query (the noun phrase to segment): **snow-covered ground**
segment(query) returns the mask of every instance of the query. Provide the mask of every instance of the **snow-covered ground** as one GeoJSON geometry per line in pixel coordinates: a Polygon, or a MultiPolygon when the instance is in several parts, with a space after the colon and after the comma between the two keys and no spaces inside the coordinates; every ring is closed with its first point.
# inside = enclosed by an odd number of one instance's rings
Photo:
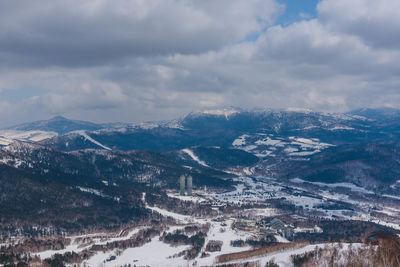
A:
{"type": "Polygon", "coordinates": [[[101,148],[108,150],[112,150],[112,149],[106,146],[95,140],[86,133],[86,131],[80,130],[78,131],[71,132],[77,134],[78,134],[85,138],[87,140],[100,147],[101,148]]]}
{"type": "Polygon", "coordinates": [[[202,219],[196,218],[192,216],[183,215],[178,213],[173,212],[163,209],[156,207],[149,206],[145,200],[145,194],[144,192],[142,196],[142,200],[145,204],[145,207],[166,217],[169,217],[174,219],[179,223],[205,223],[206,219],[202,219]]]}
{"type": "Polygon", "coordinates": [[[316,138],[308,138],[296,137],[292,136],[287,138],[277,137],[271,134],[258,133],[253,135],[244,134],[238,137],[232,142],[232,146],[235,148],[244,150],[257,156],[263,158],[270,156],[276,156],[276,153],[283,150],[286,155],[293,157],[305,157],[313,154],[318,153],[327,148],[333,146],[332,144],[325,143],[316,138]]]}
{"type": "Polygon", "coordinates": [[[355,185],[351,183],[344,182],[338,183],[329,183],[315,182],[311,182],[303,180],[299,178],[295,178],[290,180],[290,181],[296,183],[308,183],[316,185],[322,187],[334,187],[332,188],[339,187],[343,187],[348,188],[352,191],[356,192],[360,192],[366,194],[374,194],[374,192],[367,190],[366,189],[355,185]]]}
{"type": "MultiPolygon", "coordinates": [[[[183,230],[186,225],[209,225],[209,230],[206,237],[205,244],[199,254],[195,259],[188,261],[176,254],[191,248],[186,245],[172,246],[161,241],[158,235],[140,247],[130,248],[123,250],[114,249],[106,252],[98,252],[85,262],[86,266],[123,266],[129,264],[139,266],[184,266],[196,264],[196,266],[218,266],[216,260],[219,255],[252,249],[248,247],[232,247],[231,242],[238,239],[245,240],[260,233],[240,230],[231,227],[236,219],[228,216],[218,221],[211,218],[197,218],[166,210],[159,207],[148,206],[145,200],[145,193],[142,198],[146,208],[167,217],[175,219],[176,223],[164,232],[173,232],[177,230],[183,230]],[[205,251],[207,243],[212,240],[222,241],[221,251],[215,252],[209,252],[205,251]],[[207,257],[201,258],[202,253],[210,254],[207,257]],[[113,260],[107,261],[111,256],[116,256],[113,260]]],[[[299,179],[293,181],[295,186],[285,185],[273,178],[241,176],[234,179],[238,183],[232,192],[218,193],[203,191],[199,193],[202,197],[180,196],[172,192],[168,192],[168,196],[194,202],[215,201],[221,203],[233,202],[238,204],[263,202],[268,199],[283,198],[297,206],[301,206],[306,210],[317,210],[323,213],[326,217],[339,216],[349,219],[371,221],[398,229],[400,229],[399,225],[389,222],[380,221],[372,217],[366,212],[357,211],[352,215],[343,215],[343,210],[323,210],[317,206],[326,202],[338,200],[350,203],[357,203],[356,200],[352,200],[350,195],[335,193],[335,186],[327,186],[317,183],[316,186],[324,187],[324,190],[315,190],[315,197],[309,192],[302,188],[304,181],[299,179]]],[[[323,248],[326,244],[317,244],[273,253],[241,261],[259,261],[263,267],[271,258],[281,266],[287,267],[292,266],[291,255],[300,254],[313,250],[318,246],[323,248]]],[[[63,250],[52,250],[36,253],[43,259],[58,253],[64,253],[68,251],[79,252],[88,247],[89,243],[83,245],[81,240],[76,237],[71,237],[71,243],[63,250]]],[[[89,244],[104,244],[108,242],[123,240],[130,238],[142,228],[130,229],[128,234],[123,236],[119,234],[112,236],[104,234],[93,234],[89,244]]],[[[240,215],[247,216],[274,217],[282,211],[266,207],[268,208],[252,208],[244,210],[240,215]]],[[[385,207],[381,211],[389,215],[396,215],[400,210],[394,207],[385,207]]],[[[354,185],[348,186],[350,192],[366,193],[354,185]]],[[[281,243],[290,241],[278,235],[274,237],[281,243]]],[[[367,210],[371,207],[364,203],[360,203],[360,208],[367,210]]],[[[315,229],[306,229],[296,228],[295,231],[311,231],[315,229]]]]}
{"type": "Polygon", "coordinates": [[[105,197],[105,195],[100,191],[96,189],[90,188],[88,188],[77,186],[77,189],[81,190],[80,191],[92,194],[103,197],[105,197]]]}
{"type": "MultiPolygon", "coordinates": [[[[217,252],[206,252],[204,246],[198,257],[189,261],[184,259],[183,256],[175,256],[180,252],[188,249],[191,247],[184,245],[175,247],[160,241],[158,236],[155,237],[149,242],[140,247],[129,248],[119,253],[115,250],[109,251],[105,253],[101,252],[97,253],[88,260],[84,262],[87,266],[123,266],[126,264],[136,264],[136,266],[172,267],[187,266],[188,263],[192,264],[196,262],[197,266],[211,266],[215,264],[216,257],[223,254],[242,251],[250,249],[250,247],[232,247],[230,242],[239,239],[246,239],[252,236],[253,234],[249,232],[244,232],[233,230],[232,227],[233,220],[225,221],[226,225],[220,222],[214,222],[211,220],[206,220],[203,222],[210,223],[210,229],[206,238],[205,245],[211,240],[218,240],[223,242],[221,251],[217,252]],[[201,258],[202,251],[211,255],[209,257],[201,258]],[[116,256],[116,259],[112,261],[103,263],[112,256],[116,256]]],[[[182,226],[175,226],[168,230],[168,233],[178,229],[183,229],[184,225],[182,226]]]]}
{"type": "Polygon", "coordinates": [[[195,155],[193,151],[189,149],[183,149],[182,151],[188,155],[195,161],[201,165],[207,167],[209,167],[205,162],[199,159],[197,155],[195,155]]]}
{"type": "MultiPolygon", "coordinates": [[[[145,203],[146,207],[165,216],[173,218],[180,224],[169,228],[166,232],[172,232],[176,230],[183,230],[186,225],[194,224],[201,225],[208,224],[210,227],[205,241],[205,245],[197,258],[189,261],[185,260],[182,255],[179,257],[175,255],[191,247],[183,245],[174,247],[160,241],[158,235],[149,242],[140,247],[130,248],[122,251],[114,250],[106,252],[98,252],[88,260],[84,262],[87,266],[123,266],[126,264],[141,266],[185,266],[195,263],[199,266],[211,266],[215,264],[216,257],[223,254],[242,251],[250,249],[250,247],[235,247],[231,246],[231,242],[238,239],[246,240],[247,238],[252,237],[255,233],[236,230],[232,227],[234,220],[230,219],[217,222],[211,219],[205,219],[195,218],[168,211],[157,207],[150,207],[145,203]],[[211,240],[223,241],[221,251],[215,252],[209,252],[205,251],[206,244],[211,240]],[[209,253],[208,257],[201,258],[202,252],[209,253]],[[115,260],[106,262],[112,256],[116,256],[115,260]]],[[[40,255],[46,256],[53,255],[54,251],[46,251],[40,255]]],[[[72,244],[65,250],[72,249],[79,249],[72,244]]],[[[145,201],[145,195],[144,193],[141,200],[145,201]]],[[[280,238],[282,241],[287,242],[287,240],[280,238]]],[[[263,212],[261,208],[258,212],[263,212]]],[[[271,214],[274,212],[270,209],[271,214]]],[[[132,236],[131,232],[128,236],[132,236]]]]}
{"type": "MultiPolygon", "coordinates": [[[[370,221],[391,227],[395,229],[399,229],[398,220],[394,219],[399,217],[400,211],[395,205],[389,206],[385,203],[375,202],[369,199],[374,197],[373,192],[350,183],[337,183],[333,184],[317,183],[310,183],[298,178],[290,180],[295,184],[292,185],[270,178],[260,176],[254,177],[243,176],[232,179],[238,183],[233,191],[221,193],[203,193],[204,198],[223,203],[234,203],[238,204],[253,203],[263,203],[271,199],[284,199],[298,207],[302,207],[305,212],[318,212],[320,217],[331,218],[336,216],[341,218],[370,221]],[[325,205],[334,205],[336,202],[349,204],[354,210],[335,208],[337,209],[326,209],[322,207],[325,205]],[[393,220],[387,221],[371,216],[370,209],[392,216],[393,220]],[[339,193],[334,191],[338,188],[349,188],[348,192],[341,189],[339,193]],[[317,186],[310,191],[309,184],[317,186]],[[368,197],[363,200],[360,197],[368,197]]],[[[262,214],[267,217],[279,215],[279,211],[267,208],[256,211],[256,209],[251,210],[252,214],[257,216],[262,214]]]]}
{"type": "Polygon", "coordinates": [[[49,258],[56,254],[63,254],[67,252],[74,252],[78,253],[94,245],[103,245],[110,242],[127,240],[144,228],[145,227],[137,227],[139,228],[130,229],[127,234],[121,236],[122,230],[119,234],[101,233],[97,233],[82,235],[73,236],[65,237],[71,240],[70,245],[66,246],[65,249],[59,250],[48,250],[36,253],[32,253],[37,256],[43,259],[49,258]]]}
{"type": "Polygon", "coordinates": [[[183,223],[188,223],[193,222],[196,220],[191,216],[183,215],[165,210],[157,207],[153,207],[147,206],[145,207],[164,216],[173,218],[177,221],[183,223]]]}
{"type": "Polygon", "coordinates": [[[30,167],[32,167],[32,165],[31,164],[26,162],[22,160],[17,158],[13,158],[3,157],[4,158],[0,158],[0,163],[3,163],[7,165],[12,166],[16,168],[19,168],[22,164],[26,164],[30,167]]]}
{"type": "MultiPolygon", "coordinates": [[[[248,232],[239,231],[232,229],[233,220],[229,220],[224,222],[227,226],[222,226],[222,223],[218,222],[211,222],[211,226],[205,244],[206,244],[211,240],[217,240],[223,242],[222,246],[221,251],[217,252],[205,252],[211,256],[203,258],[198,257],[193,261],[197,261],[198,266],[210,266],[214,264],[217,256],[224,254],[243,251],[250,249],[249,247],[235,247],[231,246],[231,241],[239,239],[245,240],[253,235],[252,233],[248,232]]],[[[204,247],[201,253],[205,251],[204,247]]]]}
{"type": "Polygon", "coordinates": [[[389,198],[397,199],[400,200],[400,196],[395,196],[386,194],[382,195],[389,198]]]}
{"type": "Polygon", "coordinates": [[[187,201],[191,202],[200,203],[208,200],[204,198],[196,195],[196,191],[194,191],[192,196],[182,196],[178,193],[168,192],[167,195],[172,198],[176,198],[181,200],[183,201],[187,201]]]}
{"type": "Polygon", "coordinates": [[[247,145],[246,144],[246,138],[250,136],[246,134],[243,135],[239,136],[238,138],[233,141],[232,145],[236,147],[241,146],[247,145]]]}
{"type": "Polygon", "coordinates": [[[182,267],[187,266],[187,261],[182,257],[174,257],[175,254],[190,248],[190,246],[181,246],[173,247],[159,240],[159,236],[152,238],[151,242],[147,243],[140,247],[129,248],[125,250],[119,255],[116,250],[110,251],[105,253],[99,252],[88,260],[83,263],[88,267],[109,266],[123,266],[129,264],[139,266],[148,266],[155,267],[159,266],[172,267],[182,267]],[[105,261],[112,256],[116,256],[115,260],[109,262],[105,261]]]}
{"type": "Polygon", "coordinates": [[[0,130],[0,145],[6,146],[10,144],[15,141],[36,142],[37,142],[50,138],[57,136],[58,134],[54,132],[44,131],[35,130],[29,131],[6,130],[5,130],[0,130]]]}

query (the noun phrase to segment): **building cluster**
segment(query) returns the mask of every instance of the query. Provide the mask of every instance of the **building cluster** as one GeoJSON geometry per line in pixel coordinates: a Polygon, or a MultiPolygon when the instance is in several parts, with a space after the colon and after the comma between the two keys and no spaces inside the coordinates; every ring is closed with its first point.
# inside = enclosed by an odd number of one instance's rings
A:
{"type": "Polygon", "coordinates": [[[192,196],[192,191],[193,185],[192,176],[188,175],[190,176],[181,175],[180,178],[180,195],[183,196],[185,195],[185,188],[186,190],[186,195],[188,196],[192,196]],[[187,184],[186,186],[186,182],[187,180],[187,184]]]}
{"type": "Polygon", "coordinates": [[[234,223],[234,228],[244,231],[258,232],[274,234],[277,234],[284,237],[289,240],[293,240],[294,235],[300,232],[317,233],[321,233],[323,232],[321,228],[317,226],[313,228],[294,228],[294,225],[284,223],[283,221],[277,218],[273,218],[271,221],[265,220],[256,221],[252,220],[239,220],[234,223]]]}
{"type": "Polygon", "coordinates": [[[235,228],[245,231],[260,232],[274,234],[278,234],[288,239],[292,239],[294,235],[294,228],[292,225],[286,224],[278,218],[275,218],[268,222],[264,220],[258,221],[243,221],[243,220],[235,222],[235,228]]]}

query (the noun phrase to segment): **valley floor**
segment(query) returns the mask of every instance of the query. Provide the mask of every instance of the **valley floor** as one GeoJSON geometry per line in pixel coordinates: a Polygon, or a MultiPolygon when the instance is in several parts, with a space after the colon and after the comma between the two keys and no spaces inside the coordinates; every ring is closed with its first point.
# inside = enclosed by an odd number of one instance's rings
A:
{"type": "MultiPolygon", "coordinates": [[[[264,265],[272,259],[280,266],[293,266],[292,256],[335,245],[326,241],[318,242],[324,238],[324,225],[318,225],[318,221],[328,219],[335,222],[350,221],[357,225],[359,221],[371,222],[399,230],[400,211],[395,198],[385,198],[386,202],[378,202],[372,192],[366,192],[354,186],[340,185],[335,186],[318,183],[307,183],[301,180],[295,180],[289,185],[285,185],[273,179],[261,177],[244,176],[236,179],[235,190],[227,192],[214,192],[207,190],[196,190],[193,196],[181,196],[175,191],[168,191],[169,198],[211,206],[220,215],[211,217],[206,216],[200,217],[189,216],[147,204],[145,193],[142,198],[146,208],[169,219],[169,223],[163,224],[156,234],[148,235],[139,245],[131,246],[120,245],[124,242],[140,239],[144,232],[154,227],[150,225],[134,228],[121,229],[119,233],[96,233],[85,235],[65,237],[70,240],[70,244],[61,250],[48,250],[32,254],[43,260],[68,252],[82,253],[91,250],[90,256],[79,265],[82,266],[161,266],[216,266],[249,262],[264,265]],[[272,238],[269,244],[292,244],[309,239],[313,244],[302,243],[297,247],[290,247],[248,258],[220,262],[221,255],[252,250],[252,243],[259,242],[265,237],[272,238]],[[204,239],[199,245],[194,242],[172,241],[174,238],[193,237],[199,235],[204,239]],[[278,205],[273,206],[269,200],[278,200],[278,205]],[[188,227],[195,227],[196,231],[188,232],[188,227]],[[192,257],[187,255],[197,248],[192,257]],[[217,244],[215,249],[210,248],[211,244],[217,244]],[[279,226],[273,226],[274,220],[279,226]],[[108,246],[115,243],[115,248],[108,246]],[[103,246],[100,250],[92,249],[103,246]],[[173,238],[168,241],[166,236],[173,238]],[[371,213],[372,210],[380,212],[371,213]],[[313,219],[309,222],[310,215],[313,219]]],[[[341,246],[341,250],[356,246],[363,246],[359,243],[353,244],[344,242],[341,246]]],[[[76,266],[72,262],[69,266],[76,266]]],[[[354,238],[349,236],[349,240],[354,238]]]]}

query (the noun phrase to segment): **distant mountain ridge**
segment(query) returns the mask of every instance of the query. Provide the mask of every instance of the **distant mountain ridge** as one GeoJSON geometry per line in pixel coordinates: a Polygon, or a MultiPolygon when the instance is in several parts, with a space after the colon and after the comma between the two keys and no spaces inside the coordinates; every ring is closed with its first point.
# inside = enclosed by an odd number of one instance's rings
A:
{"type": "Polygon", "coordinates": [[[228,119],[247,114],[252,114],[255,116],[283,116],[289,114],[302,114],[307,115],[318,114],[327,117],[336,117],[340,116],[347,119],[355,118],[380,119],[386,120],[400,118],[400,110],[392,108],[368,108],[358,109],[344,113],[332,113],[318,112],[307,109],[290,108],[278,110],[270,109],[246,109],[233,107],[218,109],[208,109],[195,111],[188,114],[182,118],[173,120],[148,122],[133,124],[135,123],[123,123],[119,122],[111,123],[95,123],[87,121],[69,119],[62,116],[56,116],[47,120],[42,120],[24,123],[8,127],[2,129],[7,130],[30,131],[35,130],[55,132],[61,135],[70,132],[78,130],[85,130],[92,131],[104,129],[118,129],[126,127],[131,128],[153,128],[163,126],[163,127],[180,128],[182,122],[186,123],[192,119],[203,117],[228,119]]]}
{"type": "Polygon", "coordinates": [[[311,138],[318,138],[325,142],[336,144],[345,144],[350,142],[370,141],[388,138],[398,137],[400,128],[400,110],[386,108],[376,109],[361,109],[346,113],[326,113],[300,109],[273,110],[269,109],[244,109],[232,107],[218,109],[209,109],[192,112],[182,118],[168,121],[156,122],[148,122],[139,124],[127,123],[106,123],[100,124],[77,120],[72,120],[59,116],[50,119],[17,125],[7,128],[8,131],[19,131],[15,133],[0,130],[0,145],[6,145],[14,140],[40,142],[44,144],[61,150],[70,151],[88,148],[126,150],[139,149],[157,151],[167,151],[181,149],[194,146],[216,146],[231,147],[233,141],[241,135],[259,133],[278,135],[283,137],[296,136],[311,138]],[[21,132],[29,132],[33,132],[21,135],[21,132]]]}
{"type": "Polygon", "coordinates": [[[357,115],[372,119],[381,120],[385,120],[398,119],[400,116],[400,111],[399,109],[384,107],[386,108],[374,108],[376,109],[371,108],[367,108],[357,109],[350,112],[347,114],[357,115]]]}
{"type": "Polygon", "coordinates": [[[11,130],[26,131],[39,130],[44,131],[55,132],[59,134],[64,134],[72,131],[79,130],[97,130],[101,129],[105,127],[103,125],[85,121],[77,120],[71,120],[66,118],[62,116],[57,116],[47,120],[43,120],[21,124],[5,128],[5,130],[11,130]]]}
{"type": "MultiPolygon", "coordinates": [[[[193,112],[178,120],[137,124],[97,125],[95,130],[85,130],[84,134],[77,132],[70,132],[44,141],[45,144],[58,149],[69,151],[85,148],[98,148],[105,147],[117,150],[126,150],[139,149],[155,151],[170,151],[195,146],[215,146],[228,147],[232,146],[232,142],[242,134],[251,134],[260,133],[276,135],[284,137],[299,136],[310,138],[317,138],[328,143],[337,144],[384,139],[390,136],[399,135],[399,128],[392,120],[375,120],[356,114],[347,113],[341,114],[322,113],[305,110],[248,110],[233,108],[224,109],[208,110],[193,112]]],[[[366,114],[372,116],[373,112],[366,114]]]]}

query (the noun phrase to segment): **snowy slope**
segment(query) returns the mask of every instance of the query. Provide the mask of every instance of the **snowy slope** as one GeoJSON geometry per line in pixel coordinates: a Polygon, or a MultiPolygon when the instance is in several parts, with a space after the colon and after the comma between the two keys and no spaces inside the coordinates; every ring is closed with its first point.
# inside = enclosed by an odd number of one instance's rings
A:
{"type": "Polygon", "coordinates": [[[100,147],[107,150],[111,150],[111,148],[107,147],[95,140],[86,133],[86,131],[74,131],[76,132],[72,132],[78,134],[82,136],[87,140],[100,147]]]}
{"type": "Polygon", "coordinates": [[[201,160],[196,156],[192,150],[188,149],[183,149],[182,151],[188,155],[195,161],[201,165],[207,167],[209,167],[205,162],[201,160]]]}
{"type": "Polygon", "coordinates": [[[55,132],[36,130],[27,131],[11,130],[0,130],[0,145],[4,145],[5,146],[10,144],[15,141],[32,142],[37,142],[57,136],[58,134],[55,132]]]}

